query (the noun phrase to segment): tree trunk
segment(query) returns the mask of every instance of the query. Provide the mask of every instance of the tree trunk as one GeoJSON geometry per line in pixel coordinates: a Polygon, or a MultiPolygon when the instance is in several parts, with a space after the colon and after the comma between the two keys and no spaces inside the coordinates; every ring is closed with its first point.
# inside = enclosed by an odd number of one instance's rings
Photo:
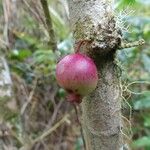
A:
{"type": "Polygon", "coordinates": [[[86,142],[86,150],[123,150],[125,145],[123,141],[122,133],[121,104],[121,94],[119,78],[118,74],[117,67],[114,60],[116,49],[120,45],[121,41],[121,33],[118,27],[117,27],[111,0],[69,0],[70,17],[70,21],[73,32],[74,37],[76,41],[84,40],[88,39],[91,43],[86,46],[82,47],[81,52],[86,54],[93,58],[96,64],[98,70],[99,78],[98,84],[96,89],[90,94],[84,98],[81,105],[83,113],[82,116],[83,118],[82,125],[84,129],[84,135],[86,142]]]}

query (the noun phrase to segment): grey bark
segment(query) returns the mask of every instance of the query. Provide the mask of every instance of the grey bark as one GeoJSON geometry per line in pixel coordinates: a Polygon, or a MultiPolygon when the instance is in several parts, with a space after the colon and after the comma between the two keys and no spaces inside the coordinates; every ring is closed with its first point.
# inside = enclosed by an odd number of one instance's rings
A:
{"type": "Polygon", "coordinates": [[[12,95],[12,93],[11,88],[12,84],[10,75],[8,66],[6,61],[4,57],[2,55],[0,58],[0,98],[8,97],[9,99],[12,95]]]}
{"type": "Polygon", "coordinates": [[[4,57],[2,56],[0,56],[0,149],[3,150],[10,149],[10,150],[12,149],[11,144],[12,144],[9,137],[7,135],[8,129],[6,125],[4,124],[6,115],[10,113],[11,113],[9,109],[4,105],[6,104],[11,100],[12,94],[12,84],[10,75],[8,66],[6,61],[4,57]]]}
{"type": "Polygon", "coordinates": [[[83,120],[82,124],[84,129],[84,135],[86,142],[86,150],[123,150],[123,144],[124,146],[123,138],[121,132],[122,128],[121,111],[121,104],[120,95],[121,93],[118,74],[117,67],[114,60],[115,53],[121,42],[121,33],[119,29],[116,25],[116,22],[112,5],[112,1],[108,0],[70,0],[68,1],[70,13],[70,21],[75,41],[78,41],[87,39],[92,42],[86,47],[84,46],[80,52],[85,53],[94,59],[98,70],[99,78],[98,84],[96,89],[90,94],[83,99],[82,106],[83,115],[82,116],[83,120]]]}

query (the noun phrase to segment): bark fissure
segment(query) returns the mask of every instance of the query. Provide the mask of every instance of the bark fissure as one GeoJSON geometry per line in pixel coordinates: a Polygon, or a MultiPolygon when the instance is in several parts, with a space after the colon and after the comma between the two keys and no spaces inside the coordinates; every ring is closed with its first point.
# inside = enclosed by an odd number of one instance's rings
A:
{"type": "Polygon", "coordinates": [[[120,96],[121,98],[120,80],[118,76],[117,66],[114,61],[116,48],[118,48],[121,42],[121,34],[120,29],[117,28],[111,0],[69,0],[70,18],[71,25],[73,32],[75,40],[78,41],[86,39],[91,41],[87,49],[85,46],[80,52],[85,53],[91,57],[92,57],[96,64],[98,70],[99,78],[98,84],[96,89],[90,94],[84,98],[81,105],[83,113],[82,115],[83,119],[84,135],[86,142],[86,146],[87,150],[119,150],[123,148],[123,140],[121,132],[122,127],[121,112],[121,103],[120,96]]]}

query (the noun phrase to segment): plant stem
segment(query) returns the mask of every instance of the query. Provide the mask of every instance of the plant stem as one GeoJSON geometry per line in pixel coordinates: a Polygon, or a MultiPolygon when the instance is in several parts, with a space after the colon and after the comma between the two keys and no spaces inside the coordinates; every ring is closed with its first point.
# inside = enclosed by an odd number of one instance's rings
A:
{"type": "Polygon", "coordinates": [[[125,43],[123,41],[119,47],[119,49],[129,48],[143,45],[145,44],[145,41],[142,39],[138,40],[140,41],[129,42],[125,43]]]}
{"type": "Polygon", "coordinates": [[[77,107],[75,104],[73,104],[75,112],[77,119],[77,121],[80,127],[80,130],[83,142],[84,150],[86,150],[86,146],[84,137],[82,125],[81,124],[79,118],[77,107]]]}
{"type": "Polygon", "coordinates": [[[55,51],[57,48],[56,39],[55,34],[53,29],[52,20],[49,10],[47,0],[40,0],[41,2],[42,7],[44,12],[46,24],[47,26],[47,30],[49,35],[50,41],[49,39],[49,44],[53,51],[55,51]]]}

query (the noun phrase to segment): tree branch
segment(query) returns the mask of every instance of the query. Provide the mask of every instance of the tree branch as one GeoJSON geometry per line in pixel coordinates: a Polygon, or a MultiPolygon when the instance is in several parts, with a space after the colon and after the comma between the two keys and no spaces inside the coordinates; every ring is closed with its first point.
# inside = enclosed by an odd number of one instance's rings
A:
{"type": "Polygon", "coordinates": [[[82,124],[84,131],[84,135],[86,143],[86,150],[118,150],[122,149],[127,142],[123,139],[122,129],[123,125],[121,115],[121,95],[120,80],[118,72],[117,66],[114,61],[114,55],[117,49],[121,42],[122,36],[116,27],[116,22],[113,10],[112,4],[112,0],[68,0],[69,7],[70,13],[70,21],[73,33],[75,39],[75,43],[82,40],[91,40],[90,45],[84,48],[80,49],[80,52],[88,55],[93,58],[95,63],[97,67],[99,79],[96,90],[91,93],[83,98],[81,105],[82,109],[82,117],[83,119],[82,124]]]}
{"type": "Polygon", "coordinates": [[[52,133],[54,131],[61,125],[65,122],[67,122],[69,116],[67,113],[64,117],[51,128],[47,130],[43,133],[41,134],[43,135],[41,135],[34,140],[32,144],[34,145],[35,143],[41,141],[46,137],[52,133]]]}
{"type": "Polygon", "coordinates": [[[142,39],[138,40],[140,41],[129,42],[123,43],[125,42],[121,42],[121,46],[120,44],[119,49],[129,48],[143,45],[145,44],[145,41],[142,39]]]}
{"type": "Polygon", "coordinates": [[[42,7],[44,12],[46,24],[47,26],[47,30],[49,35],[50,41],[49,39],[49,44],[53,51],[55,51],[57,48],[56,39],[55,34],[53,28],[52,21],[48,6],[47,0],[40,0],[41,2],[42,7]]]}
{"type": "Polygon", "coordinates": [[[35,139],[30,141],[30,144],[29,142],[27,146],[26,144],[27,148],[23,148],[26,149],[31,150],[35,143],[36,145],[37,142],[41,142],[48,136],[53,132],[64,123],[67,122],[68,122],[68,120],[69,114],[65,114],[67,115],[63,115],[65,116],[59,121],[51,128],[50,128],[45,131],[39,136],[35,139]]]}

